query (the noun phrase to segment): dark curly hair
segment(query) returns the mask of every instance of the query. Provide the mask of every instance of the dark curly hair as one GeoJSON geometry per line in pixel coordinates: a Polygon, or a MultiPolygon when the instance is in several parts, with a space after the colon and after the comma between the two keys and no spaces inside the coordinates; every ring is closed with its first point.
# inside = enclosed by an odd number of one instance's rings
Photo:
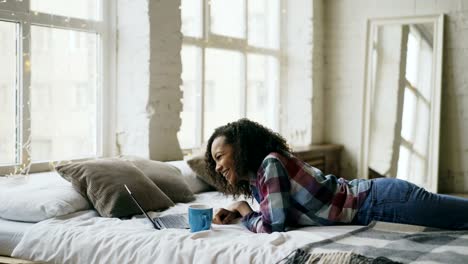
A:
{"type": "Polygon", "coordinates": [[[211,149],[213,142],[217,137],[224,136],[226,144],[230,144],[233,148],[233,153],[235,168],[237,175],[246,175],[250,172],[256,173],[265,157],[272,152],[276,152],[284,154],[290,154],[291,150],[286,141],[280,134],[276,133],[256,122],[244,118],[239,120],[217,128],[208,140],[205,156],[206,165],[209,175],[216,183],[221,191],[227,194],[231,194],[235,197],[241,195],[251,197],[251,189],[248,181],[239,181],[236,186],[230,185],[225,178],[215,170],[216,163],[212,156],[211,149]]]}

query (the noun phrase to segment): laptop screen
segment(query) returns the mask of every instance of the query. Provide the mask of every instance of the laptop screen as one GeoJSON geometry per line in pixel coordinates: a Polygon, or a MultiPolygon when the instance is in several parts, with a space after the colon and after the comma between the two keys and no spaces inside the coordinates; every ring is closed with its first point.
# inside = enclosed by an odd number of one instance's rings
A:
{"type": "Polygon", "coordinates": [[[131,197],[132,199],[138,207],[143,213],[152,224],[154,227],[154,228],[159,230],[160,229],[156,224],[149,216],[136,199],[133,195],[129,188],[128,188],[126,184],[124,184],[124,186],[127,191],[131,197]]]}

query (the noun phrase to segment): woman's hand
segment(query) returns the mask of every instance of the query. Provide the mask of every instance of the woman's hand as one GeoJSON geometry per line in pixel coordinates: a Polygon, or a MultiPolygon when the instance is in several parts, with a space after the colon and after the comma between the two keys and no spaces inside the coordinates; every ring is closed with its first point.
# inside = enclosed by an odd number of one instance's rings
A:
{"type": "Polygon", "coordinates": [[[253,211],[248,203],[244,201],[240,201],[232,204],[226,209],[224,208],[220,208],[216,213],[213,219],[213,223],[216,224],[229,224],[233,222],[236,218],[242,217],[248,214],[253,211]]]}
{"type": "Polygon", "coordinates": [[[213,223],[216,224],[229,224],[233,222],[236,219],[242,216],[237,212],[230,211],[224,208],[219,208],[221,209],[218,209],[213,219],[213,223]]]}

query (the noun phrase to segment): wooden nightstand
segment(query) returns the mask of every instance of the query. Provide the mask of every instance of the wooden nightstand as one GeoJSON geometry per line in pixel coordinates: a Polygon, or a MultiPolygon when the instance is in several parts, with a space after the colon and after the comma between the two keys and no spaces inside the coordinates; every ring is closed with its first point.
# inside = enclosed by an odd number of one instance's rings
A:
{"type": "Polygon", "coordinates": [[[321,170],[326,174],[333,174],[338,177],[340,173],[340,158],[343,147],[342,145],[332,144],[325,144],[321,145],[314,145],[303,147],[299,147],[293,148],[294,155],[309,164],[321,170]]]}

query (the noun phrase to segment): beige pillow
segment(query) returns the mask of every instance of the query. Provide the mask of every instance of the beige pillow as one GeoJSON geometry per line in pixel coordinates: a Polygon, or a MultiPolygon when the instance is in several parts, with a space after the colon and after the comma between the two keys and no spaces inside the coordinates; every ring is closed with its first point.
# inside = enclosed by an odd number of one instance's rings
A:
{"type": "Polygon", "coordinates": [[[126,184],[140,203],[144,210],[149,211],[163,210],[175,204],[148,178],[137,168],[131,162],[119,159],[99,159],[56,166],[56,169],[61,176],[71,182],[74,188],[84,196],[88,198],[100,215],[106,217],[124,217],[142,213],[132,200],[123,185],[126,184]]]}
{"type": "Polygon", "coordinates": [[[184,180],[188,185],[190,189],[194,194],[198,194],[199,193],[213,190],[213,188],[204,181],[191,169],[186,160],[177,160],[173,161],[170,161],[164,162],[171,165],[177,168],[181,173],[182,177],[184,180]]]}
{"type": "Polygon", "coordinates": [[[220,190],[222,188],[218,188],[216,183],[209,175],[206,168],[206,164],[204,155],[197,155],[186,161],[191,169],[196,173],[198,177],[204,181],[214,189],[220,190]]]}
{"type": "Polygon", "coordinates": [[[190,189],[188,185],[183,178],[181,173],[178,169],[171,165],[167,164],[163,162],[150,160],[136,157],[125,157],[124,155],[123,159],[128,159],[138,168],[161,189],[174,203],[184,203],[193,201],[195,198],[193,193],[190,189]]]}

